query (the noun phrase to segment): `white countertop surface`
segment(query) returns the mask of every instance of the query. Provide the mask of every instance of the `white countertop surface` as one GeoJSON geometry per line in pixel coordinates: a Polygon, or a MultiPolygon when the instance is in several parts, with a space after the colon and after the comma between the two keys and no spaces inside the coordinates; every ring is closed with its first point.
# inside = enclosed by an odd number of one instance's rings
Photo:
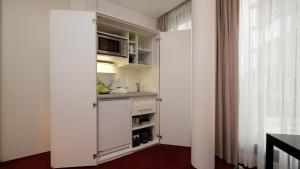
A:
{"type": "Polygon", "coordinates": [[[129,93],[119,94],[103,94],[97,95],[97,98],[100,99],[104,99],[119,98],[134,97],[150,96],[155,96],[159,95],[157,93],[149,92],[127,92],[129,93]]]}

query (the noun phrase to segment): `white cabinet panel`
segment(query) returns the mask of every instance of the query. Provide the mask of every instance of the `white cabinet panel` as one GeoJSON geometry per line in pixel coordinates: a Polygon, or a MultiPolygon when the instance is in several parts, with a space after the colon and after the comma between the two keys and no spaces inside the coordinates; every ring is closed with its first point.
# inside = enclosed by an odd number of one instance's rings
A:
{"type": "Polygon", "coordinates": [[[132,146],[131,145],[132,140],[131,133],[132,124],[131,119],[131,107],[132,101],[128,98],[126,99],[106,100],[100,101],[98,106],[99,112],[99,149],[100,153],[104,153],[120,148],[132,146]]]}
{"type": "Polygon", "coordinates": [[[86,166],[96,165],[96,160],[92,157],[97,151],[97,114],[96,107],[92,107],[96,100],[96,33],[95,12],[64,11],[54,10],[50,14],[50,23],[51,79],[51,166],[55,168],[86,166]]]}
{"type": "Polygon", "coordinates": [[[172,32],[161,33],[160,50],[160,97],[162,98],[162,102],[160,104],[160,133],[162,137],[161,143],[166,144],[185,146],[191,146],[191,31],[174,31],[172,32]]]}

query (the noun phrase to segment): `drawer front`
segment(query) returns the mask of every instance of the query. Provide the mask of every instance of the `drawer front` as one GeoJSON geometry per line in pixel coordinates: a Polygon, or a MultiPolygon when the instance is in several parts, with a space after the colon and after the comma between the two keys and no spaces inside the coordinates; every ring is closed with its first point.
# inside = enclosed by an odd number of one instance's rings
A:
{"type": "Polygon", "coordinates": [[[132,109],[132,115],[139,115],[151,113],[156,113],[156,97],[152,97],[146,96],[148,97],[137,97],[133,98],[132,109]]]}

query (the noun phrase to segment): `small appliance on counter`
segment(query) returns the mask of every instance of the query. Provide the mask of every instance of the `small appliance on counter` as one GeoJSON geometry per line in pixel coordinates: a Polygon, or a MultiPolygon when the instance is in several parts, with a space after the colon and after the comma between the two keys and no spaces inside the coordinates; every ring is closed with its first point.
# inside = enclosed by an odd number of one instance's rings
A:
{"type": "Polygon", "coordinates": [[[149,140],[149,134],[150,136],[149,132],[143,131],[140,135],[140,142],[144,144],[148,142],[149,140]]]}
{"type": "Polygon", "coordinates": [[[133,117],[133,121],[132,122],[134,127],[141,125],[150,123],[150,118],[149,117],[141,116],[136,116],[138,117],[133,117]]]}
{"type": "Polygon", "coordinates": [[[141,129],[133,132],[133,135],[132,140],[133,138],[132,145],[134,147],[141,145],[139,144],[144,144],[148,143],[148,142],[153,140],[152,132],[152,128],[144,128],[146,129],[141,129]]]}
{"type": "Polygon", "coordinates": [[[140,138],[139,134],[135,134],[133,135],[132,146],[135,147],[136,147],[140,145],[140,138]]]}
{"type": "Polygon", "coordinates": [[[127,89],[127,87],[117,87],[117,88],[112,90],[111,93],[116,94],[124,94],[128,92],[127,89]]]}
{"type": "Polygon", "coordinates": [[[140,125],[150,123],[150,119],[147,117],[143,117],[143,116],[139,118],[139,123],[140,125]]]}

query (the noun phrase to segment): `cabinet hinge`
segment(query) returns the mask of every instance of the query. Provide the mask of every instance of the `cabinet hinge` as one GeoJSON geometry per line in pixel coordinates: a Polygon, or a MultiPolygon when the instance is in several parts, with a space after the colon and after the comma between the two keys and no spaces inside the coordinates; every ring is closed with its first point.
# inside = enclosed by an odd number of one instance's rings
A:
{"type": "Polygon", "coordinates": [[[94,109],[95,107],[96,109],[97,104],[98,103],[94,103],[92,104],[94,109]]]}
{"type": "Polygon", "coordinates": [[[92,23],[97,23],[97,19],[95,18],[94,17],[92,21],[94,22],[92,23]]]}
{"type": "Polygon", "coordinates": [[[156,136],[160,139],[162,139],[162,136],[158,134],[156,136]]]}
{"type": "Polygon", "coordinates": [[[160,38],[156,38],[156,41],[160,41],[162,39],[160,38]]]}
{"type": "Polygon", "coordinates": [[[156,101],[160,101],[161,103],[162,99],[163,98],[156,98],[156,101]]]}
{"type": "Polygon", "coordinates": [[[100,157],[100,153],[98,152],[97,154],[93,154],[93,159],[96,159],[100,157]]]}

